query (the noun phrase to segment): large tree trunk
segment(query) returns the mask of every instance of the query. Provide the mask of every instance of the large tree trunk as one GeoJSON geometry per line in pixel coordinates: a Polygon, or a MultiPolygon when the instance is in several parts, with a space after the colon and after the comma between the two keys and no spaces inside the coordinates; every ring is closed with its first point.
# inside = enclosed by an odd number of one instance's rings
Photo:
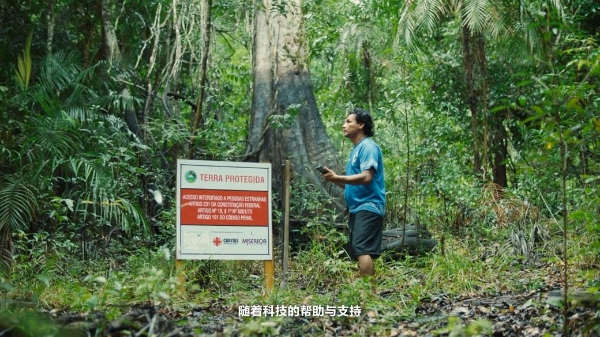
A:
{"type": "MultiPolygon", "coordinates": [[[[272,163],[273,173],[273,185],[276,190],[281,188],[281,176],[284,160],[289,159],[292,163],[296,182],[302,177],[333,198],[334,207],[341,213],[344,208],[342,200],[342,190],[329,183],[323,183],[319,173],[313,168],[319,165],[326,165],[342,173],[341,162],[337,152],[327,134],[318,110],[309,71],[307,67],[307,52],[306,41],[302,29],[301,0],[294,0],[286,3],[285,13],[270,11],[264,13],[271,13],[268,18],[271,30],[256,31],[262,34],[273,33],[275,56],[269,64],[274,67],[274,82],[270,81],[271,67],[267,71],[268,45],[259,45],[254,56],[255,76],[255,94],[252,115],[251,142],[257,142],[256,146],[259,150],[255,157],[260,161],[272,163]],[[297,112],[290,124],[283,127],[277,127],[269,121],[269,115],[278,118],[297,112]],[[271,102],[265,101],[263,97],[272,97],[271,102]]],[[[256,27],[262,29],[264,22],[259,8],[254,20],[262,20],[256,23],[256,27]]],[[[340,126],[344,117],[344,112],[340,112],[340,126]]]]}

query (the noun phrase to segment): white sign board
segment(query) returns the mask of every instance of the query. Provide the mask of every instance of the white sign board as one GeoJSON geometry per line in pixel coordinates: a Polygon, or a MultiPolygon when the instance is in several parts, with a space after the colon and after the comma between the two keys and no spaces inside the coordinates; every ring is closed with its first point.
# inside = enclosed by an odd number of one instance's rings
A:
{"type": "Polygon", "coordinates": [[[272,260],[271,189],[271,164],[259,163],[231,162],[192,160],[177,160],[177,259],[186,260],[210,259],[215,260],[272,260]]]}

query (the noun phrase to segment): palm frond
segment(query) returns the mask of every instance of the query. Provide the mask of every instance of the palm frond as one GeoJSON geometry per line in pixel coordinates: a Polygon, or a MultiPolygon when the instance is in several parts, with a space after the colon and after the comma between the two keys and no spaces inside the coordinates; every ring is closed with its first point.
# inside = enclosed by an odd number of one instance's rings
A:
{"type": "Polygon", "coordinates": [[[31,76],[32,68],[31,49],[31,45],[33,34],[33,32],[31,32],[28,37],[25,46],[25,48],[22,55],[18,57],[17,67],[15,77],[20,88],[24,91],[28,89],[31,76]]]}
{"type": "Polygon", "coordinates": [[[436,29],[438,25],[442,20],[444,16],[447,12],[449,10],[446,6],[446,1],[442,0],[429,0],[427,1],[419,1],[414,11],[413,15],[419,19],[416,23],[417,30],[425,30],[428,34],[432,34],[436,29]]]}
{"type": "MultiPolygon", "coordinates": [[[[503,59],[505,62],[514,66],[532,64],[535,60],[531,57],[532,53],[536,53],[535,47],[541,45],[537,39],[539,39],[539,35],[535,34],[534,35],[530,29],[520,29],[520,38],[505,38],[497,41],[497,50],[509,51],[511,52],[503,54],[503,59]]],[[[511,32],[510,35],[515,35],[517,32],[511,32]]]]}
{"type": "Polygon", "coordinates": [[[564,21],[566,17],[565,8],[562,1],[560,0],[550,0],[551,3],[554,8],[555,9],[558,16],[561,21],[564,21]]]}
{"type": "Polygon", "coordinates": [[[506,8],[500,9],[497,7],[492,7],[490,10],[490,19],[488,23],[488,30],[492,37],[497,37],[502,35],[506,36],[511,32],[508,25],[504,18],[501,10],[505,10],[507,15],[511,12],[510,8],[506,8]]]}
{"type": "Polygon", "coordinates": [[[0,231],[0,271],[6,271],[10,270],[14,260],[13,259],[14,254],[13,253],[13,245],[11,233],[8,231],[0,231]]]}
{"type": "Polygon", "coordinates": [[[490,18],[490,7],[492,7],[489,1],[485,0],[466,0],[463,5],[460,13],[462,20],[464,26],[468,27],[470,31],[477,34],[480,33],[485,33],[485,29],[490,18]]]}
{"type": "Polygon", "coordinates": [[[398,49],[402,44],[409,52],[407,57],[416,58],[426,49],[422,39],[418,38],[422,33],[432,34],[446,16],[448,16],[453,10],[452,3],[442,0],[436,0],[416,1],[407,1],[400,12],[400,18],[398,22],[398,27],[394,42],[394,47],[398,49]]]}
{"type": "Polygon", "coordinates": [[[130,196],[124,196],[117,196],[114,207],[118,208],[118,212],[114,212],[119,215],[119,219],[116,223],[120,224],[121,229],[127,233],[137,230],[141,230],[145,235],[147,228],[147,222],[143,212],[139,207],[137,203],[130,202],[130,196]]]}
{"type": "Polygon", "coordinates": [[[118,226],[126,232],[135,229],[146,230],[147,224],[143,211],[134,203],[135,197],[127,187],[120,186],[111,167],[100,158],[91,158],[79,157],[70,159],[64,162],[67,174],[77,181],[79,185],[77,189],[68,192],[68,197],[76,201],[75,212],[80,215],[85,222],[93,219],[98,219],[118,226]]]}
{"type": "Polygon", "coordinates": [[[114,193],[108,190],[101,190],[95,193],[89,192],[81,194],[79,199],[75,206],[76,212],[80,214],[84,220],[99,219],[103,221],[117,226],[126,233],[130,233],[135,230],[140,230],[144,233],[147,229],[147,221],[141,209],[135,204],[129,201],[130,196],[125,195],[121,196],[114,193]]]}
{"type": "Polygon", "coordinates": [[[410,0],[405,2],[405,4],[401,12],[400,17],[398,24],[398,32],[396,36],[395,45],[405,44],[409,46],[413,44],[413,36],[417,29],[417,18],[414,14],[414,1],[410,0]]]}
{"type": "Polygon", "coordinates": [[[75,131],[76,125],[72,119],[64,113],[54,117],[41,117],[33,116],[29,117],[25,123],[26,132],[20,142],[22,154],[29,157],[31,161],[42,160],[56,156],[66,158],[80,150],[80,142],[75,131]]]}
{"type": "Polygon", "coordinates": [[[58,52],[46,58],[40,72],[40,81],[43,83],[44,87],[53,92],[59,93],[69,86],[77,79],[80,72],[82,72],[82,67],[80,66],[75,53],[58,52]]]}
{"type": "Polygon", "coordinates": [[[34,185],[28,184],[19,179],[13,175],[0,175],[0,233],[7,231],[11,232],[15,230],[27,228],[31,221],[35,218],[35,214],[38,208],[38,198],[39,194],[37,189],[34,185]]]}
{"type": "Polygon", "coordinates": [[[86,85],[87,81],[94,73],[96,69],[96,66],[94,66],[78,72],[75,79],[70,85],[68,95],[64,100],[63,108],[71,117],[81,121],[87,121],[94,120],[100,116],[97,112],[97,106],[99,102],[99,96],[93,89],[86,85]]]}
{"type": "Polygon", "coordinates": [[[70,53],[58,52],[46,58],[41,67],[39,81],[30,95],[31,100],[39,105],[40,108],[49,116],[53,116],[64,111],[72,118],[77,120],[84,121],[94,119],[96,115],[96,110],[91,107],[97,105],[98,96],[93,89],[87,86],[86,82],[94,72],[97,67],[92,67],[83,69],[78,58],[75,53],[70,53]]]}
{"type": "Polygon", "coordinates": [[[50,91],[49,92],[50,88],[46,88],[38,84],[28,95],[28,98],[39,106],[44,113],[48,116],[53,116],[57,112],[61,110],[61,106],[62,104],[60,98],[50,91]]]}
{"type": "Polygon", "coordinates": [[[84,182],[88,186],[84,189],[91,191],[91,199],[97,200],[102,198],[102,191],[106,189],[110,190],[116,188],[116,182],[112,170],[100,160],[95,160],[82,157],[84,158],[70,158],[67,162],[67,167],[70,175],[79,180],[84,182]]]}
{"type": "Polygon", "coordinates": [[[99,104],[104,107],[108,107],[111,112],[121,113],[129,109],[134,109],[144,103],[142,98],[133,96],[128,89],[124,89],[119,91],[111,91],[109,95],[99,98],[99,104]]]}

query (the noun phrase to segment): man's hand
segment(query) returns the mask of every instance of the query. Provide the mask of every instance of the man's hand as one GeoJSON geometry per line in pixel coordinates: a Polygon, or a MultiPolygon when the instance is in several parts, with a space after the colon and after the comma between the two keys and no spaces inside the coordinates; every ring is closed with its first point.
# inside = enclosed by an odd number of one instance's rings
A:
{"type": "Polygon", "coordinates": [[[324,172],[325,173],[322,173],[323,178],[328,181],[332,181],[332,178],[337,175],[336,174],[334,171],[325,166],[324,168],[323,166],[324,172]]]}
{"type": "Polygon", "coordinates": [[[350,176],[336,174],[335,172],[327,167],[323,168],[328,171],[321,176],[326,180],[332,182],[341,187],[344,188],[346,184],[356,185],[371,184],[374,174],[375,170],[376,169],[372,168],[350,176]]]}
{"type": "Polygon", "coordinates": [[[334,183],[340,187],[344,189],[345,185],[342,181],[344,181],[342,177],[336,174],[336,172],[329,168],[325,166],[324,169],[327,171],[321,175],[327,181],[333,182],[334,183]]]}

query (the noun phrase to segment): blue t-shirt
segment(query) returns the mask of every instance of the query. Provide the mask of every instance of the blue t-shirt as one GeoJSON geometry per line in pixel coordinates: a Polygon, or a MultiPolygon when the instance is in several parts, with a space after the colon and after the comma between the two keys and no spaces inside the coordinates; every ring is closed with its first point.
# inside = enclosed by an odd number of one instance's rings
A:
{"type": "Polygon", "coordinates": [[[350,213],[354,214],[359,211],[366,210],[384,216],[386,199],[385,194],[384,171],[382,153],[380,148],[371,138],[367,137],[356,144],[349,155],[346,167],[345,175],[352,175],[360,173],[365,170],[374,169],[374,173],[373,178],[370,184],[356,185],[346,184],[344,194],[346,203],[349,209],[350,213]]]}

